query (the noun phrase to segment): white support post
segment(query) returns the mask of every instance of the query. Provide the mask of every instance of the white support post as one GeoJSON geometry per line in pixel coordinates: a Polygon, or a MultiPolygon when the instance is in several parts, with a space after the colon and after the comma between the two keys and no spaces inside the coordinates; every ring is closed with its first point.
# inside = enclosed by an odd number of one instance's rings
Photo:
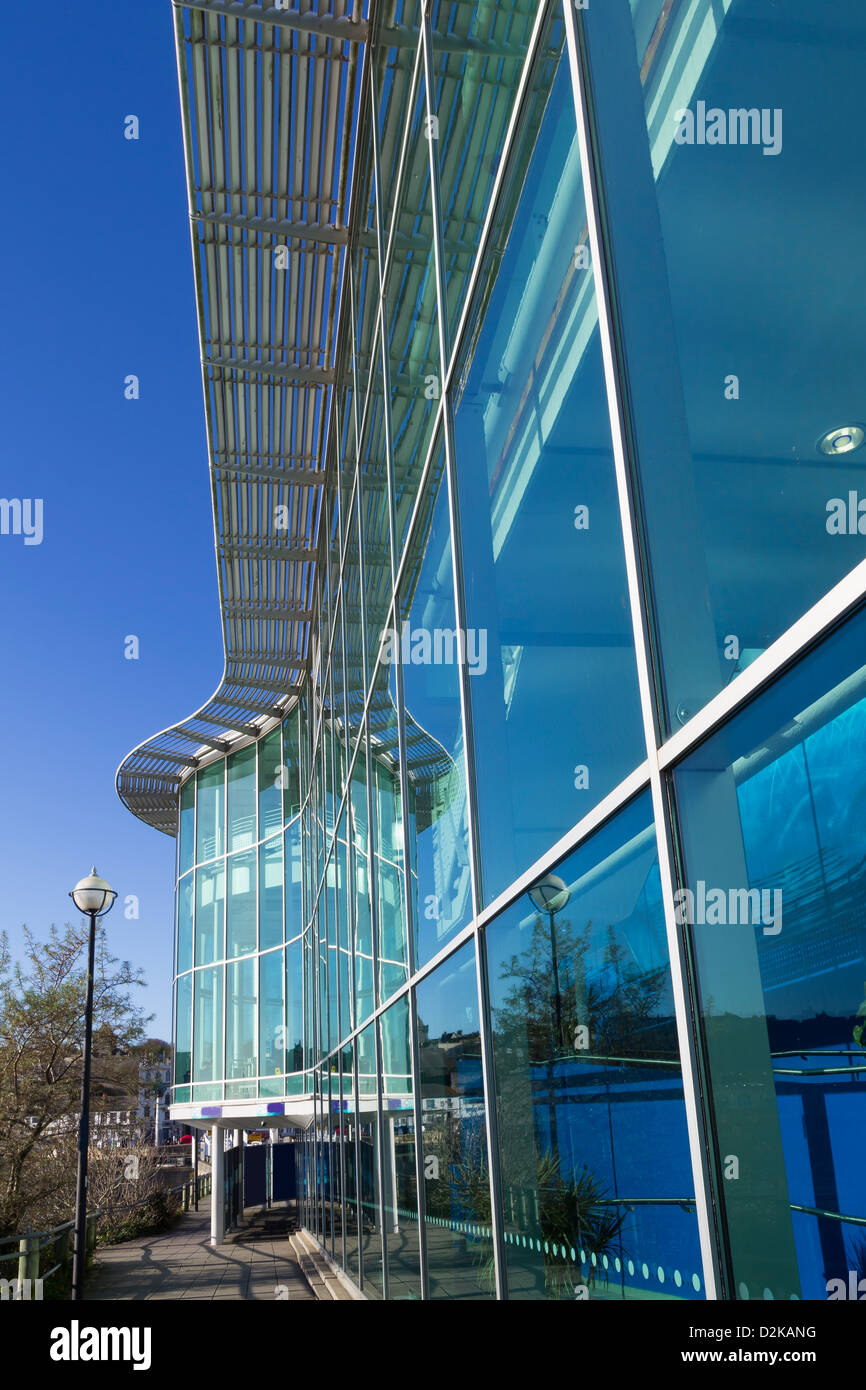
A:
{"type": "Polygon", "coordinates": [[[211,1130],[211,1231],[210,1242],[214,1247],[223,1244],[225,1235],[225,1213],[224,1192],[225,1160],[224,1137],[220,1126],[214,1125],[211,1130]]]}

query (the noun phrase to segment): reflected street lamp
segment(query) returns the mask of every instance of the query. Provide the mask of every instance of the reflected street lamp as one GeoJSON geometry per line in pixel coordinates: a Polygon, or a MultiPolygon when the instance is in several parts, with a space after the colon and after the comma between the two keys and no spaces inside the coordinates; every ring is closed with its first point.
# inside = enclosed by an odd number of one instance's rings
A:
{"type": "Polygon", "coordinates": [[[558,956],[555,927],[555,915],[567,905],[571,898],[571,891],[560,876],[548,874],[530,888],[527,895],[537,911],[548,916],[552,965],[553,970],[556,1046],[552,1052],[549,1065],[548,1100],[551,1150],[555,1155],[558,1150],[555,1085],[555,1055],[562,1047],[562,1004],[559,981],[558,956]]]}
{"type": "Polygon", "coordinates": [[[547,914],[549,923],[550,941],[554,983],[557,1047],[563,1047],[562,1026],[562,1007],[559,983],[558,956],[554,921],[557,912],[565,908],[572,896],[569,888],[558,875],[548,874],[534,885],[528,892],[528,897],[539,912],[547,914]]]}
{"type": "Polygon", "coordinates": [[[78,1138],[78,1154],[72,1287],[72,1301],[82,1300],[86,1257],[87,1167],[89,1136],[91,1055],[93,1010],[95,941],[95,922],[110,910],[117,895],[107,882],[98,876],[94,867],[89,875],[81,880],[69,894],[79,912],[89,917],[88,968],[85,1019],[85,1032],[80,1112],[78,1138]]]}

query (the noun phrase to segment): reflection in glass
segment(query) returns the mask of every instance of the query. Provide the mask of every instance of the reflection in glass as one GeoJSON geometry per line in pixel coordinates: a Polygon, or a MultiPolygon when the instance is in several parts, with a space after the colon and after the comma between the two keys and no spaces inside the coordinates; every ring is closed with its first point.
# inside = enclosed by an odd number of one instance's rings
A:
{"type": "Polygon", "coordinates": [[[197,775],[196,841],[196,862],[201,863],[221,855],[224,851],[225,790],[225,761],[221,760],[200,771],[197,775]]]}
{"type": "Polygon", "coordinates": [[[383,1295],[382,1237],[380,1202],[380,1152],[377,1092],[376,1027],[373,1022],[358,1036],[357,1045],[358,1084],[359,1088],[358,1107],[362,1230],[361,1239],[363,1282],[364,1291],[368,1298],[381,1299],[383,1295]]]}
{"type": "Polygon", "coordinates": [[[486,664],[486,639],[479,644],[475,633],[464,643],[456,625],[447,490],[444,474],[444,452],[439,449],[418,526],[408,546],[412,559],[402,588],[400,609],[403,619],[391,647],[391,660],[401,663],[406,730],[412,899],[417,951],[416,964],[424,964],[469,920],[472,908],[468,850],[467,805],[460,702],[461,665],[466,665],[471,675],[486,664]]]}
{"type": "Polygon", "coordinates": [[[259,741],[258,748],[258,798],[259,838],[266,838],[278,832],[282,824],[281,788],[284,778],[282,768],[281,729],[277,727],[259,741]]]}
{"type": "Polygon", "coordinates": [[[859,525],[866,451],[843,435],[838,453],[826,434],[866,419],[862,369],[850,334],[866,300],[861,230],[866,214],[866,186],[854,173],[862,164],[861,101],[866,14],[861,0],[724,0],[642,1],[611,0],[586,28],[604,47],[605,82],[598,81],[600,133],[627,367],[666,689],[667,720],[672,730],[733,678],[866,555],[866,527],[859,525]],[[670,525],[674,496],[678,525],[670,525]]]}
{"type": "Polygon", "coordinates": [[[256,950],[256,852],[252,851],[227,858],[226,865],[228,883],[226,932],[227,940],[227,958],[256,950]]]}
{"type": "Polygon", "coordinates": [[[252,744],[226,759],[228,808],[228,851],[244,848],[254,843],[257,837],[256,832],[256,745],[252,744]]]}
{"type": "Polygon", "coordinates": [[[299,934],[303,926],[302,890],[301,835],[301,819],[298,815],[285,830],[285,877],[286,899],[286,939],[290,940],[299,934]]]}
{"type": "Polygon", "coordinates": [[[277,837],[261,846],[259,850],[259,949],[264,950],[281,943],[283,939],[283,859],[281,838],[277,837]]]}
{"type": "Polygon", "coordinates": [[[701,1267],[665,927],[650,802],[644,795],[489,925],[485,933],[492,1018],[508,1296],[513,1299],[575,1299],[695,1298],[702,1292],[701,1267]]]}
{"type": "Polygon", "coordinates": [[[195,953],[195,965],[207,964],[224,956],[224,922],[225,876],[224,860],[208,868],[196,870],[195,953]]]}
{"type": "Polygon", "coordinates": [[[414,1106],[412,1091],[412,1072],[408,997],[404,996],[382,1015],[380,1022],[383,1081],[383,1121],[385,1178],[384,1195],[385,1241],[389,1280],[389,1300],[416,1300],[421,1296],[414,1106]]]}
{"type": "Polygon", "coordinates": [[[559,64],[536,141],[533,123],[524,128],[517,165],[499,216],[475,311],[483,316],[469,340],[474,350],[454,416],[468,627],[484,645],[485,661],[470,682],[475,745],[484,901],[488,902],[584,815],[643,759],[644,748],[620,522],[570,76],[564,58],[559,64]],[[522,184],[517,179],[532,151],[522,184]]]}
{"type": "Polygon", "coordinates": [[[284,1018],[284,953],[280,950],[267,953],[260,958],[259,1027],[259,1074],[263,1077],[279,1075],[286,1071],[285,1058],[286,1028],[284,1018]]]}
{"type": "Polygon", "coordinates": [[[226,1050],[226,1079],[237,1080],[257,1076],[255,1013],[256,1009],[256,960],[250,958],[227,965],[226,1050]]]}
{"type": "Polygon", "coordinates": [[[848,1270],[864,1272],[863,1226],[866,1216],[861,1161],[866,1131],[866,879],[862,828],[866,809],[866,619],[861,613],[686,761],[675,776],[687,878],[676,904],[694,942],[734,1285],[733,1297],[827,1299],[830,1279],[848,1280],[848,1270]]]}
{"type": "Polygon", "coordinates": [[[192,968],[193,960],[193,915],[194,877],[192,872],[178,882],[177,898],[176,974],[180,974],[192,968]]]}
{"type": "MultiPolygon", "coordinates": [[[[444,244],[448,320],[451,336],[455,331],[490,198],[537,8],[535,1],[525,6],[463,5],[456,12],[438,3],[433,12],[433,89],[431,106],[438,116],[438,136],[432,147],[438,156],[444,244]],[[454,44],[454,30],[468,42],[454,44]]],[[[561,19],[557,13],[552,32],[542,37],[555,49],[561,42],[561,19]]]]}
{"type": "Polygon", "coordinates": [[[398,206],[394,213],[396,235],[386,283],[386,316],[391,386],[391,413],[394,466],[394,486],[397,533],[396,546],[398,555],[406,536],[441,393],[442,371],[438,327],[430,171],[430,143],[426,137],[425,97],[422,83],[414,104],[398,206]]]}
{"type": "Polygon", "coordinates": [[[223,1058],[223,1017],[222,1000],[223,966],[196,971],[194,978],[194,1035],[193,1080],[197,1082],[209,1082],[221,1077],[223,1058]]]}
{"type": "Polygon", "coordinates": [[[302,940],[298,938],[286,948],[286,1042],[287,1050],[286,1071],[291,1072],[300,1072],[304,1065],[304,1031],[303,984],[301,950],[302,940]]]}
{"type": "Polygon", "coordinates": [[[374,680],[374,690],[368,713],[368,725],[372,747],[371,772],[377,883],[376,891],[379,969],[379,999],[385,1000],[408,979],[408,937],[406,925],[402,807],[400,779],[395,667],[379,665],[374,680]]]}
{"type": "Polygon", "coordinates": [[[195,843],[194,827],[195,823],[195,777],[190,777],[182,786],[180,796],[179,831],[178,871],[181,875],[192,867],[194,861],[195,843]]]}
{"type": "Polygon", "coordinates": [[[366,748],[362,747],[353,767],[349,806],[350,826],[350,841],[353,851],[353,877],[355,901],[355,992],[357,1016],[362,1022],[375,1007],[373,973],[373,943],[370,901],[369,836],[367,798],[367,767],[366,748]]]}
{"type": "Polygon", "coordinates": [[[361,1279],[361,1258],[360,1247],[362,1220],[360,1205],[361,1189],[359,1178],[359,1147],[357,1094],[354,1079],[355,1044],[353,1040],[343,1050],[343,1085],[347,1131],[347,1142],[344,1149],[346,1210],[345,1215],[346,1271],[357,1284],[361,1279]]]}
{"type": "Polygon", "coordinates": [[[191,973],[178,978],[176,986],[174,1074],[174,1085],[187,1084],[191,1081],[192,1014],[192,993],[193,977],[191,973]]]}
{"type": "Polygon", "coordinates": [[[281,775],[283,790],[283,819],[288,820],[300,810],[300,761],[301,757],[300,738],[299,709],[297,705],[283,724],[283,762],[281,768],[281,775]]]}
{"type": "Polygon", "coordinates": [[[478,1300],[495,1296],[489,1177],[474,948],[471,942],[452,955],[416,988],[416,1002],[420,1057],[421,1116],[425,1186],[425,1231],[430,1299],[478,1300]]]}

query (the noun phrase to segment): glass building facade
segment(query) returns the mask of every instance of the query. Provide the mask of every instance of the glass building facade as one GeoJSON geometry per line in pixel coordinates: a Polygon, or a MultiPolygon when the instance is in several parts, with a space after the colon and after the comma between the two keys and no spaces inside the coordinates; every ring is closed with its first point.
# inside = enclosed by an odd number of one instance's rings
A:
{"type": "Polygon", "coordinates": [[[225,754],[206,751],[178,788],[174,1115],[194,1119],[276,1115],[296,1126],[301,1220],[369,1299],[823,1300],[830,1280],[866,1272],[866,1210],[861,1157],[866,1131],[866,739],[866,403],[853,321],[866,289],[859,239],[866,199],[857,179],[866,12],[857,0],[529,0],[490,6],[397,0],[368,16],[371,33],[355,138],[352,222],[343,263],[340,366],[328,400],[306,676],[285,707],[225,754]]]}

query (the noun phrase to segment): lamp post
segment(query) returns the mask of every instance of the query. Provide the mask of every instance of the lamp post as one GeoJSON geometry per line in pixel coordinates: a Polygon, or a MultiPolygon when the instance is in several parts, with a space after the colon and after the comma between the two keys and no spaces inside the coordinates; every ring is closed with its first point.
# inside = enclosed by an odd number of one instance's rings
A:
{"type": "Polygon", "coordinates": [[[117,895],[107,882],[98,876],[94,867],[89,876],[82,878],[69,895],[80,912],[89,917],[88,968],[85,1019],[85,1031],[78,1143],[78,1154],[72,1287],[72,1301],[81,1301],[83,1294],[83,1285],[86,1262],[87,1170],[89,1135],[91,1056],[93,1008],[95,940],[95,922],[110,910],[117,895]]]}

